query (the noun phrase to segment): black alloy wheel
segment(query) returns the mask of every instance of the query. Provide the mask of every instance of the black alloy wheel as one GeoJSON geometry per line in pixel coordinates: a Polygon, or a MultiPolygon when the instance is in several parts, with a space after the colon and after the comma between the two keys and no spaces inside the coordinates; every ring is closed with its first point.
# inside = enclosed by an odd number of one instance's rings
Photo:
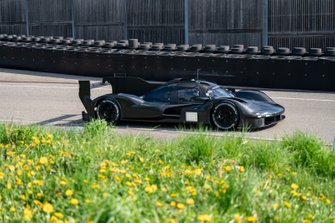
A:
{"type": "Polygon", "coordinates": [[[118,106],[115,101],[114,101],[110,99],[104,99],[97,104],[96,109],[96,114],[98,119],[103,120],[110,124],[115,124],[119,121],[120,115],[120,111],[118,106]]]}
{"type": "Polygon", "coordinates": [[[212,119],[216,127],[222,130],[231,130],[236,128],[238,124],[239,120],[239,114],[237,109],[234,105],[230,103],[225,102],[217,105],[214,109],[212,113],[212,119]]]}

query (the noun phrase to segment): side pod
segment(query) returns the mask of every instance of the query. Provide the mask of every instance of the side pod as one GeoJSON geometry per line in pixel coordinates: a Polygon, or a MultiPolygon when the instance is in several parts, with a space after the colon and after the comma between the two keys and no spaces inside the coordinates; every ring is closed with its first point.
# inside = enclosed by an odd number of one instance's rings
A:
{"type": "Polygon", "coordinates": [[[92,99],[91,101],[91,96],[90,81],[79,81],[79,97],[87,112],[88,113],[82,112],[83,119],[84,121],[88,121],[95,117],[94,111],[94,107],[92,99]]]}

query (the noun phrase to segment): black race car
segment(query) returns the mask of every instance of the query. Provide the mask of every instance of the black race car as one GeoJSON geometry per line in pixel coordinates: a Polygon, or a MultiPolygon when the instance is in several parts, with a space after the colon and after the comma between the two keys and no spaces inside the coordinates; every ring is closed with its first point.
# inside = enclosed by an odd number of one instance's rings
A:
{"type": "Polygon", "coordinates": [[[94,99],[91,104],[93,105],[95,118],[106,120],[109,123],[116,124],[122,120],[133,121],[159,122],[170,123],[194,123],[211,124],[222,130],[229,130],[241,127],[247,127],[253,129],[258,129],[274,125],[286,117],[283,114],[285,110],[282,106],[274,102],[271,98],[261,91],[249,90],[241,90],[234,92],[234,90],[229,90],[210,82],[198,80],[176,80],[167,83],[141,96],[123,93],[115,94],[108,94],[94,99]]]}

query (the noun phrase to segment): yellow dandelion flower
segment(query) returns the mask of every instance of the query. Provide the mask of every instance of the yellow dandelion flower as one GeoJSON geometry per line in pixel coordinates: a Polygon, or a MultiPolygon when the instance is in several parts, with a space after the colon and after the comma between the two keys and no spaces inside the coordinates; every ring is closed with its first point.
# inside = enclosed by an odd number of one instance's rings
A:
{"type": "Polygon", "coordinates": [[[303,201],[306,201],[307,199],[308,198],[304,195],[302,195],[301,198],[303,201]]]}
{"type": "Polygon", "coordinates": [[[332,204],[331,203],[330,199],[326,199],[326,203],[328,204],[332,204]]]}
{"type": "Polygon", "coordinates": [[[230,172],[232,169],[232,167],[230,166],[224,166],[223,168],[228,172],[230,172]]]}
{"type": "Polygon", "coordinates": [[[289,202],[285,201],[283,203],[286,208],[290,208],[291,206],[291,204],[289,202]]]}
{"type": "Polygon", "coordinates": [[[43,186],[44,185],[44,181],[42,180],[35,180],[32,182],[36,185],[43,186]]]}
{"type": "Polygon", "coordinates": [[[240,166],[239,171],[241,172],[245,172],[245,167],[244,166],[240,166]]]}
{"type": "Polygon", "coordinates": [[[9,191],[10,190],[12,189],[12,185],[9,181],[6,185],[6,187],[9,191]]]}
{"type": "Polygon", "coordinates": [[[187,186],[186,189],[188,191],[193,195],[191,196],[196,196],[197,195],[197,191],[195,187],[191,186],[187,186]]]}
{"type": "Polygon", "coordinates": [[[101,187],[99,185],[95,184],[94,184],[90,187],[93,189],[99,189],[101,187]]]}
{"type": "Polygon", "coordinates": [[[4,177],[4,173],[0,171],[0,179],[1,181],[4,177]]]}
{"type": "Polygon", "coordinates": [[[23,185],[23,183],[21,179],[16,177],[15,181],[16,185],[23,185]]]}
{"type": "Polygon", "coordinates": [[[54,138],[53,137],[53,135],[49,133],[46,133],[46,136],[50,139],[54,138]]]}
{"type": "Polygon", "coordinates": [[[247,222],[256,222],[257,221],[257,217],[255,216],[249,216],[246,218],[247,222]]]}
{"type": "Polygon", "coordinates": [[[50,221],[50,223],[63,223],[63,221],[59,219],[55,216],[53,216],[55,215],[51,216],[50,221]]]}
{"type": "Polygon", "coordinates": [[[115,175],[114,178],[117,182],[121,182],[122,181],[121,177],[120,177],[117,175],[115,175]]]}
{"type": "Polygon", "coordinates": [[[32,137],[33,143],[36,145],[40,144],[40,140],[36,137],[32,137]]]}
{"type": "Polygon", "coordinates": [[[324,194],[320,194],[319,196],[320,200],[322,200],[326,199],[326,196],[324,194]]]}
{"type": "Polygon", "coordinates": [[[171,201],[170,204],[171,207],[175,207],[177,203],[175,201],[171,201]]]}
{"type": "Polygon", "coordinates": [[[53,205],[47,202],[43,204],[43,211],[46,213],[52,213],[54,210],[53,206],[51,206],[53,205]]]}
{"type": "Polygon", "coordinates": [[[193,171],[189,169],[187,169],[184,171],[184,175],[185,174],[189,175],[193,173],[193,171]]]}
{"type": "Polygon", "coordinates": [[[28,175],[29,177],[34,176],[37,174],[33,171],[29,171],[28,175]]]}
{"type": "Polygon", "coordinates": [[[133,156],[137,153],[135,152],[128,152],[126,155],[130,157],[131,156],[133,156]]]}
{"type": "Polygon", "coordinates": [[[128,161],[126,160],[121,160],[121,164],[123,164],[123,165],[128,163],[128,161]]]}
{"type": "Polygon", "coordinates": [[[61,180],[60,183],[60,185],[64,186],[67,185],[67,181],[65,180],[61,180]]]}
{"type": "Polygon", "coordinates": [[[298,184],[293,183],[292,182],[291,187],[293,190],[297,190],[299,188],[298,184]]]}
{"type": "Polygon", "coordinates": [[[140,157],[139,160],[142,164],[144,162],[144,158],[140,157]]]}
{"type": "Polygon", "coordinates": [[[199,220],[197,221],[206,222],[210,222],[212,220],[212,216],[211,216],[207,214],[201,214],[203,215],[198,215],[197,219],[199,220]]]}
{"type": "Polygon", "coordinates": [[[156,191],[157,189],[157,185],[148,185],[145,187],[145,191],[148,193],[152,193],[156,191]]]}
{"type": "Polygon", "coordinates": [[[298,197],[299,195],[299,193],[297,191],[293,190],[290,192],[294,197],[298,197]]]}
{"type": "Polygon", "coordinates": [[[48,162],[49,162],[47,157],[41,157],[39,160],[39,164],[45,165],[43,164],[48,164],[48,162]]]}
{"type": "Polygon", "coordinates": [[[159,201],[156,201],[155,205],[158,207],[162,207],[163,205],[163,203],[159,201]]]}
{"type": "Polygon", "coordinates": [[[32,219],[33,215],[31,209],[26,207],[23,212],[24,219],[28,221],[30,221],[32,219]]]}
{"type": "Polygon", "coordinates": [[[169,221],[169,223],[176,223],[176,220],[174,218],[170,218],[169,221]]]}
{"type": "Polygon", "coordinates": [[[24,201],[26,200],[26,196],[22,194],[21,196],[20,194],[20,199],[24,201]]]}
{"type": "Polygon", "coordinates": [[[309,214],[308,213],[307,218],[312,219],[314,218],[314,214],[309,214]]]}
{"type": "Polygon", "coordinates": [[[18,176],[19,174],[19,176],[23,174],[23,171],[22,170],[17,170],[16,172],[18,176]]]}
{"type": "Polygon", "coordinates": [[[43,206],[43,205],[40,201],[36,200],[33,201],[34,204],[39,206],[43,206]]]}
{"type": "Polygon", "coordinates": [[[11,207],[10,210],[10,212],[16,212],[16,208],[15,207],[11,207]]]}
{"type": "Polygon", "coordinates": [[[132,189],[129,189],[128,192],[129,197],[130,196],[134,196],[134,193],[132,189]]]}
{"type": "Polygon", "coordinates": [[[191,198],[190,198],[186,200],[186,204],[190,205],[194,205],[195,203],[195,201],[191,198]]]}
{"type": "Polygon", "coordinates": [[[272,205],[272,208],[276,210],[277,208],[278,210],[279,205],[276,203],[272,205]]]}
{"type": "Polygon", "coordinates": [[[58,218],[62,218],[61,219],[64,217],[62,213],[58,212],[55,212],[54,215],[55,216],[58,218]]]}
{"type": "Polygon", "coordinates": [[[74,193],[72,190],[68,189],[67,191],[66,189],[65,195],[68,196],[72,196],[74,193]]]}
{"type": "Polygon", "coordinates": [[[177,206],[178,209],[184,209],[185,207],[185,205],[181,203],[178,203],[177,206]]]}
{"type": "Polygon", "coordinates": [[[311,223],[311,221],[307,219],[305,219],[304,218],[303,223],[311,223]]]}
{"type": "Polygon", "coordinates": [[[200,168],[196,168],[198,169],[194,169],[193,173],[195,173],[193,174],[198,176],[201,175],[202,171],[202,169],[200,168]]]}
{"type": "Polygon", "coordinates": [[[237,213],[237,214],[234,215],[234,219],[236,223],[240,223],[241,221],[241,215],[237,213]]]}
{"type": "Polygon", "coordinates": [[[79,203],[78,199],[73,198],[70,200],[70,204],[74,205],[78,205],[79,203]]]}

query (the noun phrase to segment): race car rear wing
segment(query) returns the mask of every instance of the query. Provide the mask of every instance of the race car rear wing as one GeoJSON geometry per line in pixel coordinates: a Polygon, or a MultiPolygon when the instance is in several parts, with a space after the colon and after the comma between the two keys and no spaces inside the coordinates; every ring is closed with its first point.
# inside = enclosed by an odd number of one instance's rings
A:
{"type": "Polygon", "coordinates": [[[107,82],[113,87],[111,93],[115,94],[120,93],[125,93],[132,94],[140,96],[149,91],[164,83],[161,82],[149,82],[144,80],[140,78],[130,77],[109,77],[102,79],[102,82],[96,83],[92,83],[87,80],[79,80],[79,97],[82,103],[85,108],[86,112],[83,112],[83,120],[89,120],[93,117],[95,117],[94,102],[91,98],[91,89],[96,88],[102,86],[107,82]]]}
{"type": "Polygon", "coordinates": [[[89,121],[93,116],[94,118],[94,107],[93,102],[91,98],[91,90],[90,81],[79,81],[79,97],[82,103],[85,108],[86,112],[83,111],[82,114],[84,122],[85,121],[89,121]]]}

